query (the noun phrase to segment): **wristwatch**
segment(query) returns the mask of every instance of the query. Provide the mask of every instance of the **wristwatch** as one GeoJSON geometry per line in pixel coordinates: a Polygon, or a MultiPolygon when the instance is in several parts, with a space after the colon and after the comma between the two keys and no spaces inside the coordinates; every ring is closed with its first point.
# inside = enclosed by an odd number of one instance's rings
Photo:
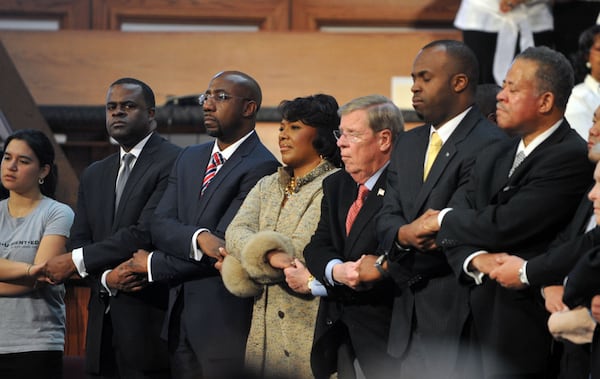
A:
{"type": "Polygon", "coordinates": [[[387,261],[387,254],[384,253],[377,258],[374,264],[375,267],[384,278],[385,278],[389,277],[389,273],[383,268],[383,264],[387,261]]]}
{"type": "Polygon", "coordinates": [[[526,273],[526,267],[527,261],[525,261],[521,267],[520,267],[518,272],[519,276],[519,279],[522,284],[529,285],[529,282],[526,273]]]}

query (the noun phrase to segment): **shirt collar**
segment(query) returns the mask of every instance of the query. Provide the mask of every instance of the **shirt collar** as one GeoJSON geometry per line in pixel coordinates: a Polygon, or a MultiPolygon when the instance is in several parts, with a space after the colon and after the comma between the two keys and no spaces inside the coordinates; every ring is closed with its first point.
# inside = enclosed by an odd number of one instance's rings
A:
{"type": "Polygon", "coordinates": [[[525,146],[522,138],[520,141],[516,152],[523,151],[526,157],[532,152],[551,135],[557,130],[560,125],[563,121],[563,119],[561,119],[551,127],[536,137],[526,146],[525,146]]]}
{"type": "Polygon", "coordinates": [[[215,153],[216,152],[220,152],[224,159],[228,160],[245,140],[249,138],[249,137],[256,131],[252,130],[244,136],[234,143],[223,150],[221,151],[218,146],[217,140],[215,140],[212,151],[211,155],[215,153]]]}
{"type": "Polygon", "coordinates": [[[140,155],[143,148],[150,138],[152,136],[153,132],[151,132],[144,138],[139,142],[128,152],[126,152],[121,146],[120,149],[120,159],[122,160],[123,156],[128,153],[132,154],[134,156],[134,160],[138,160],[137,159],[140,155]]]}
{"type": "Polygon", "coordinates": [[[430,134],[436,131],[444,144],[447,141],[463,119],[466,115],[472,108],[472,105],[465,110],[445,123],[441,125],[436,128],[432,125],[430,129],[430,134]]]}
{"type": "Polygon", "coordinates": [[[389,159],[385,164],[368,179],[364,184],[368,189],[370,191],[372,190],[379,179],[384,170],[388,165],[389,163],[389,159]]]}

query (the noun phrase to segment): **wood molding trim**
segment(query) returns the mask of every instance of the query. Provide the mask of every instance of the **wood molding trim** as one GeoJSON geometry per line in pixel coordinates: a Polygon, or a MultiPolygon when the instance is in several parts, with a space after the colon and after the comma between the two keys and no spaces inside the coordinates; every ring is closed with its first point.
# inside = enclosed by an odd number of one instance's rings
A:
{"type": "Polygon", "coordinates": [[[0,16],[29,19],[50,19],[59,21],[61,29],[89,29],[91,25],[90,18],[90,0],[57,0],[40,2],[39,0],[5,0],[0,3],[0,16]]]}
{"type": "Polygon", "coordinates": [[[251,1],[241,0],[228,1],[214,0],[195,1],[181,0],[91,0],[93,12],[93,28],[101,30],[120,30],[122,22],[130,21],[164,23],[182,23],[216,25],[223,24],[246,25],[253,25],[258,26],[260,30],[279,31],[289,29],[289,14],[290,10],[288,0],[255,0],[251,1]]]}
{"type": "Polygon", "coordinates": [[[400,27],[433,26],[451,28],[461,0],[404,0],[400,2],[385,0],[372,0],[368,2],[361,0],[330,0],[326,1],[318,0],[292,0],[292,13],[291,30],[308,31],[318,31],[321,26],[395,26],[400,27]]]}

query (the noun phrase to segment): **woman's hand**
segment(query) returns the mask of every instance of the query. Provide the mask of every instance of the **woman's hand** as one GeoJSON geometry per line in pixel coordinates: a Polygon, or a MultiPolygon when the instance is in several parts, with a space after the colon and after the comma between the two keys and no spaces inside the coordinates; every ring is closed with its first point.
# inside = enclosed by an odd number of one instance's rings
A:
{"type": "Polygon", "coordinates": [[[294,265],[294,258],[286,253],[279,249],[275,249],[267,252],[266,257],[267,262],[274,268],[284,269],[294,265]]]}
{"type": "Polygon", "coordinates": [[[298,293],[304,294],[308,294],[312,293],[308,285],[309,280],[312,276],[306,267],[298,259],[294,259],[292,265],[284,269],[285,279],[286,277],[286,282],[291,289],[298,293]]]}

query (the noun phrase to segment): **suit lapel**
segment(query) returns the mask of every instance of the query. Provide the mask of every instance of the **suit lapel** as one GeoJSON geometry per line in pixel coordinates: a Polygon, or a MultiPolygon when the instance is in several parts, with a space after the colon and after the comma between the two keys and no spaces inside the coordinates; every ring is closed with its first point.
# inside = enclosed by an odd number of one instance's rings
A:
{"type": "MultiPolygon", "coordinates": [[[[247,138],[236,150],[233,154],[222,166],[212,180],[201,197],[198,205],[199,207],[197,214],[199,218],[202,214],[206,206],[214,194],[219,192],[218,190],[223,182],[226,180],[230,173],[234,171],[243,162],[243,158],[249,154],[254,148],[258,142],[258,137],[255,131],[254,133],[247,138]]],[[[206,160],[207,165],[210,158],[210,151],[206,160]]],[[[198,191],[200,194],[200,187],[198,187],[198,191]]],[[[203,178],[199,178],[201,183],[203,178]]]]}
{"type": "MultiPolygon", "coordinates": [[[[119,220],[128,199],[144,175],[152,165],[154,161],[153,154],[154,152],[162,141],[160,137],[155,134],[153,134],[143,148],[132,170],[123,190],[120,203],[115,215],[115,221],[119,220]]],[[[118,224],[116,221],[112,227],[117,228],[118,224]]],[[[119,168],[117,164],[117,174],[119,168]]],[[[116,174],[115,176],[115,183],[116,181],[116,174]]]]}
{"type": "MultiPolygon", "coordinates": [[[[412,219],[416,218],[421,212],[434,187],[443,175],[446,168],[458,151],[457,147],[471,132],[481,117],[479,108],[475,104],[471,110],[467,113],[442,147],[431,169],[426,181],[421,186],[415,201],[415,205],[413,209],[414,214],[408,216],[412,219]]],[[[425,137],[426,141],[424,151],[416,153],[424,157],[426,153],[429,137],[429,132],[425,137]]],[[[422,175],[416,178],[417,179],[423,178],[422,175]]]]}
{"type": "MultiPolygon", "coordinates": [[[[385,192],[385,185],[387,173],[387,168],[380,177],[366,199],[347,237],[346,243],[350,251],[365,230],[370,227],[374,227],[374,218],[378,212],[380,210],[385,192]]],[[[364,254],[368,252],[360,252],[364,254]]]]}

